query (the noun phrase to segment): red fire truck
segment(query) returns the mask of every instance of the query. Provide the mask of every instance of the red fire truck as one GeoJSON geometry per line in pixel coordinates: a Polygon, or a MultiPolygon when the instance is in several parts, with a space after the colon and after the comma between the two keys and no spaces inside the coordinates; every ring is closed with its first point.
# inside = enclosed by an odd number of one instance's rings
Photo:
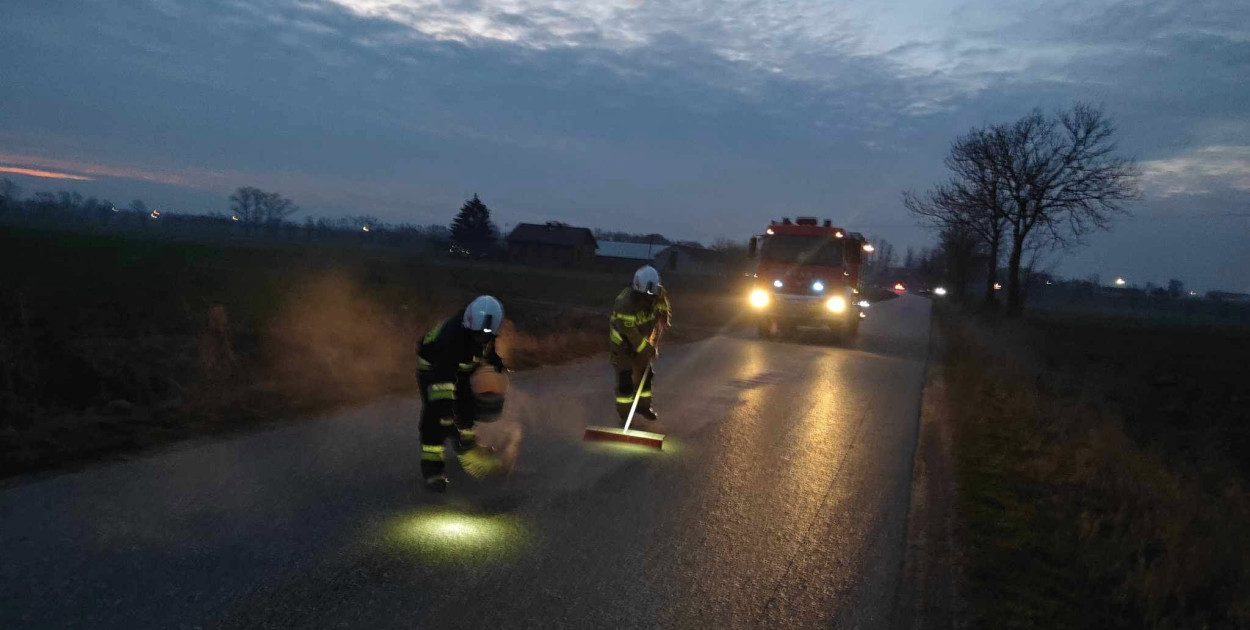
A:
{"type": "Polygon", "coordinates": [[[750,238],[749,252],[757,262],[753,274],[754,283],[747,300],[761,338],[792,332],[799,325],[824,326],[845,337],[855,336],[864,313],[860,293],[860,270],[864,251],[872,252],[872,247],[861,234],[833,226],[830,220],[821,221],[812,217],[799,217],[792,222],[789,218],[771,222],[764,234],[750,238]]]}

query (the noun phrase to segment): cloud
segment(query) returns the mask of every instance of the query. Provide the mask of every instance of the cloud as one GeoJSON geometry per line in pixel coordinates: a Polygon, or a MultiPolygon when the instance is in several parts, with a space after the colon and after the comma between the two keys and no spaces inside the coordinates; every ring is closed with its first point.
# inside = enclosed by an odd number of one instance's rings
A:
{"type": "Polygon", "coordinates": [[[1226,190],[1250,192],[1250,146],[1216,146],[1205,147],[1170,158],[1151,160],[1142,163],[1143,185],[1146,191],[1162,197],[1203,194],[1226,190]]]}
{"type": "Polygon", "coordinates": [[[10,173],[40,178],[70,180],[79,181],[91,181],[94,179],[84,176],[58,172],[27,168],[7,166],[0,165],[0,173],[10,173]]]}

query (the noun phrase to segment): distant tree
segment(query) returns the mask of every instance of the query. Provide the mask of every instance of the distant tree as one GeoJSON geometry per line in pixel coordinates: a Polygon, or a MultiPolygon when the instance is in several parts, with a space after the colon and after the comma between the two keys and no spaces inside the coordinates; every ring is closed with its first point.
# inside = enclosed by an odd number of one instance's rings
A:
{"type": "Polygon", "coordinates": [[[705,249],[702,243],[694,240],[677,240],[674,244],[686,247],[700,249],[705,249]]]}
{"type": "Polygon", "coordinates": [[[81,194],[75,191],[66,191],[62,190],[57,192],[58,203],[61,208],[67,210],[79,209],[83,204],[83,198],[81,194]]]}
{"type": "Polygon", "coordinates": [[[1169,279],[1167,286],[1167,291],[1168,295],[1174,298],[1178,298],[1185,294],[1184,283],[1178,279],[1169,279]]]}
{"type": "Polygon", "coordinates": [[[472,199],[466,201],[462,206],[450,227],[451,236],[453,241],[471,251],[480,251],[487,248],[498,239],[498,230],[491,220],[489,208],[483,203],[476,193],[472,199]]]}
{"type": "Polygon", "coordinates": [[[989,135],[985,129],[974,129],[954,141],[943,163],[952,174],[948,182],[938,185],[921,195],[908,191],[903,194],[904,206],[925,225],[940,232],[950,230],[975,236],[984,247],[986,270],[983,297],[987,307],[995,306],[997,299],[997,275],[1003,239],[1007,229],[1006,206],[1008,199],[995,172],[989,135]]]}
{"type": "Polygon", "coordinates": [[[907,269],[913,269],[917,267],[917,262],[915,252],[912,246],[908,246],[904,257],[903,267],[907,269]]]}
{"type": "Polygon", "coordinates": [[[869,284],[878,284],[883,280],[889,269],[895,265],[897,261],[893,245],[883,238],[870,236],[867,241],[873,245],[874,251],[868,254],[864,261],[862,274],[869,284]]]}
{"type": "Polygon", "coordinates": [[[16,209],[21,200],[21,188],[14,182],[8,178],[0,179],[0,210],[16,209]]]}
{"type": "Polygon", "coordinates": [[[232,214],[242,223],[249,225],[275,225],[280,223],[288,216],[300,210],[293,201],[275,192],[267,192],[255,187],[241,187],[230,197],[232,214]]]}
{"type": "Polygon", "coordinates": [[[34,194],[31,200],[31,204],[37,211],[44,212],[48,212],[55,211],[59,206],[59,202],[56,196],[52,193],[44,191],[39,191],[34,194]]]}
{"type": "Polygon", "coordinates": [[[595,239],[614,242],[645,243],[656,245],[670,245],[674,243],[662,235],[657,233],[645,234],[631,233],[627,232],[596,229],[594,231],[595,239]]]}
{"type": "Polygon", "coordinates": [[[150,212],[145,203],[140,199],[135,199],[129,204],[128,209],[131,211],[141,214],[147,214],[150,212]]]}
{"type": "Polygon", "coordinates": [[[964,226],[952,225],[943,230],[940,235],[938,251],[944,262],[952,298],[960,302],[966,298],[968,284],[971,278],[978,254],[981,252],[982,242],[972,230],[964,226]]]}

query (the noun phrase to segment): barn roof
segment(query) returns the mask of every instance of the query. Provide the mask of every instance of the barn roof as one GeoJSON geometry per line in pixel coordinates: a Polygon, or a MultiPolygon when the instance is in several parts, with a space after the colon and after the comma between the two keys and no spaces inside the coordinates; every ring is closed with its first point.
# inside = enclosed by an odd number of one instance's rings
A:
{"type": "Polygon", "coordinates": [[[525,243],[571,247],[578,247],[588,240],[592,244],[596,243],[593,234],[588,228],[554,224],[538,224],[522,223],[517,225],[507,237],[508,243],[525,243]]]}

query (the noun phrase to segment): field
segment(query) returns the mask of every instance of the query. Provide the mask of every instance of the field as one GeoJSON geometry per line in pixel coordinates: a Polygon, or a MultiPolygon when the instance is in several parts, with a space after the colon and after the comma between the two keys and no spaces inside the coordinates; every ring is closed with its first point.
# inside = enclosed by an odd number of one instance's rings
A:
{"type": "Polygon", "coordinates": [[[1039,316],[1013,323],[978,319],[949,307],[938,310],[950,415],[954,422],[956,474],[959,494],[957,535],[965,556],[962,590],[977,628],[1245,628],[1250,624],[1250,419],[1245,409],[1250,392],[1245,380],[1245,358],[1250,351],[1250,330],[1214,329],[1101,318],[1039,316]]]}
{"type": "MultiPolygon", "coordinates": [[[[508,317],[498,346],[511,368],[524,369],[603,352],[606,345],[606,312],[629,277],[405,255],[392,250],[310,246],[254,247],[149,241],[124,237],[0,228],[0,391],[0,476],[67,466],[191,436],[239,429],[390,395],[415,394],[413,355],[417,336],[479,293],[492,293],[504,301],[508,317]]],[[[668,279],[677,319],[668,341],[679,342],[708,334],[732,319],[737,296],[732,286],[668,279]]]]}

